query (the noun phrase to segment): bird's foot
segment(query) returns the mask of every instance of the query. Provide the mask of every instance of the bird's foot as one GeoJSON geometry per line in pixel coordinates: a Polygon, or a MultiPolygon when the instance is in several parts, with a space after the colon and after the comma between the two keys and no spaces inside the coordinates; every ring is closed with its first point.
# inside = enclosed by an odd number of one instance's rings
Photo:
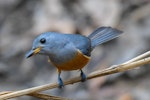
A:
{"type": "Polygon", "coordinates": [[[81,69],[81,75],[80,73],[81,78],[81,82],[85,82],[87,78],[83,71],[81,69]]]}
{"type": "Polygon", "coordinates": [[[64,87],[64,84],[61,78],[62,77],[58,77],[58,84],[60,89],[64,87]]]}

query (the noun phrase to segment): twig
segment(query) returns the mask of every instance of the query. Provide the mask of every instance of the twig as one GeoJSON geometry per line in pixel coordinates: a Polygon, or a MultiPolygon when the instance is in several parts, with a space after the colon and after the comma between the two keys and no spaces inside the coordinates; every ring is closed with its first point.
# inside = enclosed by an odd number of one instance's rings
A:
{"type": "Polygon", "coordinates": [[[33,96],[44,100],[72,100],[70,99],[61,97],[48,95],[47,94],[37,93],[32,93],[30,94],[29,95],[29,96],[33,96]]]}
{"type": "MultiPolygon", "coordinates": [[[[147,57],[147,58],[140,60],[125,64],[117,65],[114,66],[116,67],[113,66],[107,69],[102,70],[94,72],[89,75],[88,74],[87,80],[90,79],[103,76],[116,73],[126,71],[130,69],[132,69],[143,65],[146,64],[150,63],[150,57],[147,57]]],[[[31,88],[18,91],[7,94],[0,96],[0,100],[8,99],[10,98],[14,98],[20,96],[29,94],[42,91],[50,89],[57,88],[58,86],[58,84],[56,83],[51,83],[53,84],[49,84],[36,87],[31,88]]],[[[81,81],[81,78],[80,77],[76,77],[66,81],[64,81],[64,85],[67,85],[76,83],[81,81]]]]}
{"type": "Polygon", "coordinates": [[[0,92],[0,96],[3,95],[10,93],[12,93],[12,91],[3,91],[5,92],[0,92]]]}
{"type": "MultiPolygon", "coordinates": [[[[42,99],[43,100],[72,100],[70,99],[61,97],[49,95],[40,93],[32,93],[27,95],[31,96],[42,99]]],[[[6,91],[4,92],[0,92],[0,96],[6,94],[8,94],[13,92],[15,91],[6,91]]]]}
{"type": "Polygon", "coordinates": [[[130,62],[132,62],[143,59],[144,58],[150,56],[150,51],[149,51],[145,52],[145,53],[138,56],[122,64],[132,63],[130,62]]]}

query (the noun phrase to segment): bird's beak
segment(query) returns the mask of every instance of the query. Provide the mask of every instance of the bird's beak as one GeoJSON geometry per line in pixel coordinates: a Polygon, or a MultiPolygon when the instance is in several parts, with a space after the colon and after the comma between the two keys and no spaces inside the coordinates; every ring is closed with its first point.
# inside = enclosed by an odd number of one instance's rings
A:
{"type": "Polygon", "coordinates": [[[28,58],[39,53],[41,51],[41,47],[38,47],[38,48],[30,50],[30,51],[26,53],[25,57],[28,58]]]}

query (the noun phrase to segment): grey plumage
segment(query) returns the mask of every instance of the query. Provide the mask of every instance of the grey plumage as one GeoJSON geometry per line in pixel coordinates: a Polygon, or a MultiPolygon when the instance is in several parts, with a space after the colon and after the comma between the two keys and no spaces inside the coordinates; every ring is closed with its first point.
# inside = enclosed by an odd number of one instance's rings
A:
{"type": "Polygon", "coordinates": [[[82,35],[72,34],[63,34],[55,32],[46,32],[40,35],[34,40],[32,48],[26,55],[26,58],[28,58],[34,55],[38,54],[42,54],[48,56],[51,61],[58,70],[58,83],[60,88],[64,86],[63,82],[60,76],[61,72],[61,70],[71,71],[72,70],[80,70],[81,72],[81,81],[85,81],[86,79],[86,75],[83,73],[82,68],[88,63],[90,59],[91,51],[98,45],[113,39],[115,38],[122,33],[122,32],[116,29],[109,27],[100,27],[88,36],[87,37],[82,35]]]}
{"type": "MultiPolygon", "coordinates": [[[[78,50],[79,50],[85,55],[89,56],[91,55],[91,51],[97,46],[108,41],[113,39],[119,36],[119,35],[123,32],[116,29],[109,27],[101,27],[97,29],[88,36],[87,37],[82,35],[76,34],[63,34],[56,32],[46,32],[40,35],[34,40],[33,44],[32,49],[36,48],[40,46],[45,47],[38,53],[52,56],[52,61],[54,56],[54,59],[57,61],[59,61],[55,59],[56,58],[60,59],[60,61],[64,61],[61,59],[61,55],[63,56],[65,54],[69,56],[64,58],[70,58],[71,55],[78,50]],[[42,39],[42,38],[46,39],[46,43],[42,44],[40,43],[40,39],[42,39]],[[62,53],[59,53],[60,52],[62,53]]],[[[28,55],[29,54],[25,55],[28,56],[28,55]]]]}
{"type": "Polygon", "coordinates": [[[91,48],[93,49],[97,46],[108,41],[113,39],[119,36],[122,32],[122,31],[109,27],[101,27],[97,29],[87,37],[91,39],[91,48]]]}

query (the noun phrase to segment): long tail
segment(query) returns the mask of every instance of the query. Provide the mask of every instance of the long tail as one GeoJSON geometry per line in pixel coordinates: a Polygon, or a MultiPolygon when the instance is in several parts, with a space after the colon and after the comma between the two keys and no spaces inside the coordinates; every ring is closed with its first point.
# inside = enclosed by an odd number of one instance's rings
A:
{"type": "Polygon", "coordinates": [[[97,29],[92,33],[88,36],[91,40],[91,45],[92,49],[99,45],[100,44],[104,43],[113,39],[119,36],[122,32],[122,31],[109,27],[101,27],[97,29]]]}

